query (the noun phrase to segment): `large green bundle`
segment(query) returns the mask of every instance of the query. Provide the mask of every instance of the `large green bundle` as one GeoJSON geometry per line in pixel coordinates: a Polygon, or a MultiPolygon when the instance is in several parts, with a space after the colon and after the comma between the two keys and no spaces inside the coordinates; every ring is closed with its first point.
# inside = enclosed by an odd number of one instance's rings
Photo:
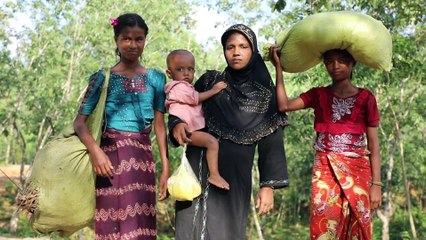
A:
{"type": "Polygon", "coordinates": [[[327,12],[311,15],[298,22],[281,34],[277,40],[278,44],[282,47],[281,54],[281,64],[285,72],[300,72],[305,71],[316,65],[322,61],[322,54],[328,50],[333,49],[345,49],[359,62],[367,66],[377,69],[384,70],[389,72],[392,67],[392,41],[390,33],[384,25],[379,21],[365,14],[353,12],[342,11],[340,12],[327,12]]]}
{"type": "MultiPolygon", "coordinates": [[[[84,227],[92,225],[95,211],[95,178],[88,150],[75,133],[72,124],[66,128],[60,134],[38,151],[35,157],[30,174],[27,179],[23,190],[17,196],[17,204],[20,209],[29,213],[31,226],[36,231],[44,234],[56,231],[63,236],[67,236],[84,227]]],[[[109,79],[109,72],[107,72],[105,81],[99,101],[94,111],[87,120],[88,127],[92,135],[99,144],[100,140],[105,104],[106,93],[109,79]]]]}
{"type": "MultiPolygon", "coordinates": [[[[18,204],[22,209],[27,210],[30,214],[30,222],[33,229],[38,232],[44,234],[56,231],[60,232],[62,236],[67,236],[80,229],[89,225],[93,220],[95,208],[95,198],[94,175],[89,157],[86,147],[81,143],[76,135],[67,136],[65,132],[47,144],[37,152],[30,174],[26,181],[24,189],[17,197],[18,204]]],[[[72,128],[68,129],[72,134],[72,128]]]]}

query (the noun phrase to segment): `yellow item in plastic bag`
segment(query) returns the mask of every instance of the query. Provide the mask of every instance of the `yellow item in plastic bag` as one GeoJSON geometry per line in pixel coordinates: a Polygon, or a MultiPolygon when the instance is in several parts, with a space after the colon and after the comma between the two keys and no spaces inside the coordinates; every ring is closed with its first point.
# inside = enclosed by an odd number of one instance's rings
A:
{"type": "Polygon", "coordinates": [[[185,151],[186,147],[185,146],[183,153],[180,166],[179,166],[168,180],[167,183],[168,191],[172,197],[179,201],[191,201],[197,197],[201,194],[201,186],[194,173],[190,165],[186,156],[185,151]]]}
{"type": "Polygon", "coordinates": [[[392,67],[392,41],[390,33],[384,25],[379,21],[370,16],[361,13],[345,11],[337,12],[325,12],[312,15],[305,18],[286,30],[277,37],[277,43],[282,47],[280,59],[284,71],[289,72],[303,72],[313,67],[322,61],[322,54],[328,50],[335,49],[341,49],[346,50],[353,56],[355,60],[369,67],[382,70],[389,72],[392,67]]]}

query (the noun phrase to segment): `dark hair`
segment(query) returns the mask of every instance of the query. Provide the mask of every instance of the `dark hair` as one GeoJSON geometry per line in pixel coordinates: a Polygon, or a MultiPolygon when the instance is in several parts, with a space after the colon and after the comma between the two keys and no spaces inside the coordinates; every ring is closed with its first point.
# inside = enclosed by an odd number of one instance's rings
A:
{"type": "MultiPolygon", "coordinates": [[[[322,54],[323,58],[324,59],[330,56],[331,55],[336,54],[344,57],[347,58],[353,62],[352,68],[353,67],[357,64],[355,63],[357,63],[355,59],[347,50],[341,49],[332,49],[327,51],[322,54]]],[[[353,69],[350,74],[350,79],[354,78],[353,77],[353,69]]]]}
{"type": "Polygon", "coordinates": [[[169,65],[172,58],[178,55],[183,54],[181,55],[185,54],[189,54],[190,55],[194,58],[193,54],[189,51],[184,49],[177,49],[172,51],[168,54],[168,55],[166,59],[166,63],[169,68],[169,65]]]}
{"type": "Polygon", "coordinates": [[[145,21],[142,17],[135,13],[127,13],[121,15],[116,19],[117,23],[114,27],[114,37],[117,38],[123,30],[124,28],[137,26],[145,30],[145,35],[148,35],[148,31],[149,29],[145,21]]]}
{"type": "Polygon", "coordinates": [[[346,50],[342,49],[332,49],[327,51],[322,54],[323,58],[324,59],[330,56],[331,55],[339,55],[341,56],[349,59],[355,63],[356,63],[356,61],[352,55],[346,50]]]}

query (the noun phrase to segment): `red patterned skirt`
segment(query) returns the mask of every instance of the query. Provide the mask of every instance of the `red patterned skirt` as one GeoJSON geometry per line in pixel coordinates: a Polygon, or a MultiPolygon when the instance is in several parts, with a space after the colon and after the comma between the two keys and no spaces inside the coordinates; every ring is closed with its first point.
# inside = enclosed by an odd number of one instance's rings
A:
{"type": "Polygon", "coordinates": [[[151,142],[149,137],[150,127],[139,133],[124,132],[111,129],[107,129],[102,137],[101,148],[108,156],[114,168],[114,178],[97,177],[96,182],[96,208],[95,221],[96,219],[95,231],[96,239],[136,239],[145,240],[156,239],[157,232],[156,229],[155,163],[152,155],[151,142]]]}
{"type": "Polygon", "coordinates": [[[342,240],[349,239],[368,240],[372,238],[370,214],[370,203],[369,198],[371,173],[370,162],[365,151],[361,151],[356,153],[327,153],[317,152],[315,159],[312,178],[311,209],[310,231],[311,239],[320,240],[342,240]]]}

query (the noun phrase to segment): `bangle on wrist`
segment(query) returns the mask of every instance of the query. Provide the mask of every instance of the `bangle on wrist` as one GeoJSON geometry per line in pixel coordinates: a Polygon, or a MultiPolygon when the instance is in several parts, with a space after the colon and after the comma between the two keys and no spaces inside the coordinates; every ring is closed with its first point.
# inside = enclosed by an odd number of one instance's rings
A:
{"type": "Polygon", "coordinates": [[[385,185],[380,181],[371,181],[371,183],[370,181],[371,185],[375,185],[383,187],[385,185]]]}

